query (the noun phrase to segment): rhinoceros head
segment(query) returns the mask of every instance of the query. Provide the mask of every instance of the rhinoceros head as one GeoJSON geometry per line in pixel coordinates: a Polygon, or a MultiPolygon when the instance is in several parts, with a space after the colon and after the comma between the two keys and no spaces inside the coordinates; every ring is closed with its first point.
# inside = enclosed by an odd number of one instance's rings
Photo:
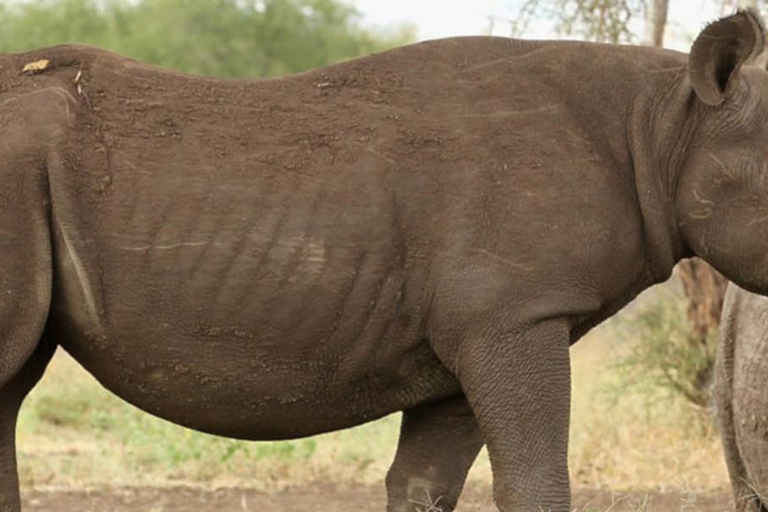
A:
{"type": "Polygon", "coordinates": [[[708,25],[695,40],[688,62],[687,126],[677,134],[685,143],[675,190],[675,203],[681,236],[692,252],[706,260],[737,284],[760,293],[768,293],[768,80],[766,42],[763,21],[753,11],[741,11],[708,25]]]}

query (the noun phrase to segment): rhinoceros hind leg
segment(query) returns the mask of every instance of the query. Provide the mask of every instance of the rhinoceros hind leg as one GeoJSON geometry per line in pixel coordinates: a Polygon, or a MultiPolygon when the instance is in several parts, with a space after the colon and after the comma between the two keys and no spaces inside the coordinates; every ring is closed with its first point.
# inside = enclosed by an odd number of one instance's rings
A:
{"type": "Polygon", "coordinates": [[[10,128],[0,127],[0,199],[0,314],[0,512],[19,512],[19,503],[14,444],[16,418],[21,402],[40,377],[53,351],[44,334],[51,304],[53,257],[51,220],[54,216],[51,205],[47,166],[48,159],[52,146],[39,139],[39,130],[25,128],[37,126],[55,126],[44,117],[39,123],[30,120],[36,115],[48,116],[50,112],[46,105],[30,101],[12,102],[8,100],[2,111],[2,116],[10,120],[10,128]],[[37,105],[32,111],[13,111],[29,105],[37,105]]]}
{"type": "Polygon", "coordinates": [[[0,389],[0,512],[21,512],[16,461],[15,436],[16,423],[20,407],[25,397],[40,379],[55,350],[55,345],[44,338],[38,345],[32,356],[17,374],[0,389]]]}
{"type": "Polygon", "coordinates": [[[472,412],[463,396],[457,396],[446,400],[425,404],[404,412],[398,448],[393,465],[388,473],[386,481],[388,496],[388,512],[411,512],[418,509],[427,509],[448,512],[454,510],[468,472],[483,443],[472,412]]]}

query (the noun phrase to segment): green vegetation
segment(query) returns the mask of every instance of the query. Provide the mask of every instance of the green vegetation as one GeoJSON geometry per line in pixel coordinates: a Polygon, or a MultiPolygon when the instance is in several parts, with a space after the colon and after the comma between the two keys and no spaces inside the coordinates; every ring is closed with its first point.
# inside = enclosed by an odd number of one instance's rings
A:
{"type": "Polygon", "coordinates": [[[710,404],[711,385],[718,333],[713,332],[702,338],[691,329],[685,300],[673,292],[664,290],[655,295],[655,300],[646,302],[640,305],[637,312],[627,316],[619,325],[618,335],[629,346],[614,367],[620,375],[623,387],[635,386],[655,399],[660,391],[665,396],[685,399],[696,407],[705,408],[710,404]]]}
{"type": "Polygon", "coordinates": [[[145,62],[198,74],[227,77],[274,76],[294,73],[382,50],[413,40],[413,29],[401,27],[388,32],[375,31],[361,26],[359,14],[352,6],[337,0],[27,0],[18,2],[0,3],[0,53],[13,53],[61,43],[73,42],[93,44],[145,62]]]}
{"type": "Polygon", "coordinates": [[[22,479],[29,484],[97,485],[113,483],[154,485],[179,481],[240,483],[250,486],[273,487],[297,478],[302,482],[330,475],[362,481],[375,481],[393,456],[399,424],[397,416],[351,431],[286,442],[253,443],[211,436],[179,427],[140,411],[107,392],[61,351],[54,360],[43,381],[28,398],[22,410],[18,427],[22,479]]]}
{"type": "Polygon", "coordinates": [[[614,490],[688,488],[698,491],[712,491],[726,488],[727,482],[719,435],[713,424],[700,408],[693,407],[685,396],[658,380],[646,380],[642,369],[629,365],[628,361],[648,340],[635,326],[638,317],[656,304],[676,299],[675,307],[685,308],[685,302],[668,284],[646,292],[625,311],[590,333],[571,350],[573,373],[570,460],[573,483],[575,487],[608,488],[614,490]]]}

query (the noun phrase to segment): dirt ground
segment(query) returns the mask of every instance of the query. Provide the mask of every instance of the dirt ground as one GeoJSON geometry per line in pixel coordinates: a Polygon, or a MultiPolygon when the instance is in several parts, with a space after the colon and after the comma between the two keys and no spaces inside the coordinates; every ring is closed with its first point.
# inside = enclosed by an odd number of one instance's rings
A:
{"type": "MultiPolygon", "coordinates": [[[[92,491],[33,491],[25,495],[25,512],[55,511],[60,512],[301,512],[309,511],[352,512],[372,511],[379,512],[385,511],[385,496],[382,487],[365,487],[339,488],[316,486],[308,488],[297,488],[274,493],[265,493],[244,489],[227,489],[209,491],[187,488],[138,488],[92,491]]],[[[574,511],[597,512],[699,511],[710,512],[724,512],[732,510],[730,496],[725,493],[711,495],[677,492],[658,493],[616,493],[588,490],[578,490],[574,492],[573,507],[574,511]]],[[[489,488],[468,488],[465,493],[458,512],[493,512],[489,488]]],[[[414,512],[427,509],[414,504],[414,512]]]]}

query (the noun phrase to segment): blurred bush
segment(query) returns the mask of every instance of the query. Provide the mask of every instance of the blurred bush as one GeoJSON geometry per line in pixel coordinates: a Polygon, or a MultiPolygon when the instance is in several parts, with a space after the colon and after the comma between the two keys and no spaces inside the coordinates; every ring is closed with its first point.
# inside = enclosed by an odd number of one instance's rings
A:
{"type": "Polygon", "coordinates": [[[646,391],[648,395],[658,398],[658,390],[674,397],[681,397],[698,408],[706,408],[710,405],[711,385],[717,339],[717,326],[713,325],[705,331],[692,330],[688,300],[679,292],[666,288],[658,291],[651,300],[642,301],[632,313],[622,318],[617,327],[619,338],[627,343],[625,349],[618,357],[616,368],[620,375],[621,391],[627,387],[638,387],[646,391]]]}
{"type": "Polygon", "coordinates": [[[360,12],[339,0],[21,0],[0,3],[0,53],[14,53],[61,43],[90,43],[141,61],[196,74],[227,77],[266,77],[294,73],[382,50],[412,41],[415,34],[413,27],[403,26],[386,31],[367,28],[362,25],[360,12]]]}

